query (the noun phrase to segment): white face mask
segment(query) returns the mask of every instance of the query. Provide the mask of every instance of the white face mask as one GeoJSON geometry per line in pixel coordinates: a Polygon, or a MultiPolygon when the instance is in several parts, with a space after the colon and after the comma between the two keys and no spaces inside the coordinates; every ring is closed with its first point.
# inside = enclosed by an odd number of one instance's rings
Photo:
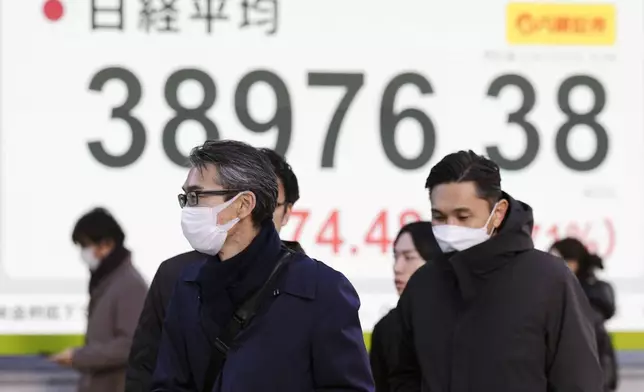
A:
{"type": "Polygon", "coordinates": [[[91,271],[95,271],[98,267],[100,263],[100,260],[95,256],[93,248],[89,247],[86,247],[81,249],[81,258],[82,260],[87,266],[91,271]]]}
{"type": "Polygon", "coordinates": [[[488,233],[487,228],[493,216],[498,203],[494,205],[491,213],[483,227],[479,228],[474,228],[452,225],[436,225],[432,227],[434,235],[441,249],[445,253],[456,251],[462,251],[477,245],[487,240],[491,237],[491,233],[488,233]]]}
{"type": "Polygon", "coordinates": [[[228,230],[234,226],[239,221],[238,217],[222,225],[218,225],[218,214],[234,202],[241,193],[224,203],[213,207],[184,207],[182,210],[181,223],[184,236],[195,250],[202,253],[213,256],[217,254],[224,245],[227,235],[228,230]]]}

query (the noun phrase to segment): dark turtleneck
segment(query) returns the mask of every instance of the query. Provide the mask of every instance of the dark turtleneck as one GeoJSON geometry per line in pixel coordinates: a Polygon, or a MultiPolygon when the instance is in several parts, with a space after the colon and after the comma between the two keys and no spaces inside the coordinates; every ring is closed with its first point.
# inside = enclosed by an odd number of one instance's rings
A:
{"type": "Polygon", "coordinates": [[[207,316],[220,328],[226,325],[232,317],[233,312],[248,298],[261,287],[268,278],[277,262],[282,243],[272,221],[268,219],[261,226],[260,231],[247,248],[235,256],[222,262],[218,256],[213,256],[202,266],[196,281],[200,287],[202,305],[207,316]]]}
{"type": "Polygon", "coordinates": [[[91,272],[91,276],[89,284],[89,290],[90,294],[100,283],[130,257],[131,252],[121,245],[114,248],[110,254],[101,261],[98,267],[95,271],[91,272]]]}

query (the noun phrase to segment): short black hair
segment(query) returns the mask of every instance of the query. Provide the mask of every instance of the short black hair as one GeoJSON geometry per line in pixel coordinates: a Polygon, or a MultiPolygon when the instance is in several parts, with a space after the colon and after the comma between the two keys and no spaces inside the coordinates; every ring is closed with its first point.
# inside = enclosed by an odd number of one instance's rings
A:
{"type": "Polygon", "coordinates": [[[99,207],[90,211],[81,217],[77,222],[72,233],[72,241],[76,244],[80,245],[84,247],[93,244],[97,244],[103,241],[108,240],[113,241],[117,247],[122,246],[125,240],[125,235],[121,227],[110,213],[105,208],[99,207]]]}
{"type": "Polygon", "coordinates": [[[437,185],[452,183],[474,182],[476,187],[478,197],[488,200],[491,207],[500,200],[502,196],[500,170],[497,164],[491,160],[470,151],[459,151],[446,156],[432,168],[425,184],[425,188],[429,190],[430,194],[437,185]]]}
{"type": "Polygon", "coordinates": [[[421,257],[427,262],[435,259],[436,253],[431,250],[435,248],[432,244],[433,239],[432,226],[430,222],[419,221],[417,222],[413,222],[406,225],[401,228],[394,242],[394,247],[401,235],[408,232],[411,235],[414,246],[421,257]]]}
{"type": "Polygon", "coordinates": [[[260,151],[266,154],[270,161],[277,176],[281,181],[284,187],[285,193],[285,202],[288,204],[294,205],[300,198],[298,181],[296,176],[291,167],[282,156],[273,150],[268,148],[260,148],[260,151]]]}
{"type": "Polygon", "coordinates": [[[278,190],[277,177],[267,156],[256,148],[244,142],[232,140],[208,140],[202,145],[194,148],[191,152],[189,158],[191,165],[201,170],[208,165],[213,165],[217,171],[217,182],[225,189],[232,189],[252,192],[256,199],[256,204],[251,214],[254,224],[258,226],[267,219],[272,219],[273,213],[276,207],[278,190]]]}

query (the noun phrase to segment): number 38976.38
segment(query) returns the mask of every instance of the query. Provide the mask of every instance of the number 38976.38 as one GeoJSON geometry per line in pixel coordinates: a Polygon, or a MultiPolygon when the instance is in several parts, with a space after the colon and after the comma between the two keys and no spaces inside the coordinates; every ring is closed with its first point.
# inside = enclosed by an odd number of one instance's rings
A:
{"type": "MultiPolygon", "coordinates": [[[[568,117],[556,132],[556,152],[562,164],[575,171],[590,171],[601,165],[606,158],[609,147],[609,138],[606,130],[596,119],[606,104],[606,94],[602,84],[590,75],[574,75],[565,79],[558,88],[557,101],[560,110],[568,117]],[[592,130],[596,139],[596,148],[590,159],[580,160],[572,156],[568,143],[570,133],[578,125],[583,125],[592,130]],[[594,93],[593,107],[585,113],[574,112],[570,103],[570,94],[577,86],[586,86],[594,93]]],[[[419,108],[407,108],[399,112],[394,111],[394,104],[399,90],[406,85],[415,86],[422,95],[433,95],[433,88],[429,80],[418,72],[395,75],[387,84],[382,94],[379,112],[379,130],[382,148],[393,165],[404,170],[413,170],[425,166],[433,156],[437,137],[435,124],[427,113],[419,108]],[[395,134],[399,123],[405,119],[414,119],[422,129],[423,141],[421,151],[414,157],[405,157],[399,150],[395,141],[395,134]]],[[[292,109],[289,89],[281,77],[270,70],[255,70],[244,75],[239,81],[234,92],[234,105],[238,120],[249,131],[259,133],[275,130],[277,134],[275,150],[284,156],[290,145],[292,133],[292,109]],[[259,121],[249,112],[249,92],[254,85],[261,82],[267,84],[273,90],[277,103],[273,116],[268,121],[259,121]]],[[[177,70],[168,77],[164,90],[165,100],[175,114],[164,126],[162,140],[163,148],[168,158],[177,165],[187,167],[187,159],[177,147],[177,133],[180,125],[188,119],[202,124],[208,139],[219,139],[220,133],[215,121],[205,113],[216,104],[217,88],[214,79],[202,70],[190,68],[177,70]],[[188,80],[199,82],[203,90],[203,100],[194,108],[185,108],[178,96],[179,87],[188,80]]],[[[130,70],[120,67],[108,67],[96,73],[91,80],[89,90],[100,91],[110,80],[118,80],[125,84],[128,93],[125,102],[112,109],[112,118],[125,121],[131,129],[132,141],[127,151],[120,155],[109,154],[104,148],[101,141],[88,142],[89,150],[97,161],[108,167],[119,168],[131,165],[141,157],[148,141],[144,123],[132,113],[142,99],[142,87],[139,78],[130,70]]],[[[486,147],[487,154],[505,170],[521,170],[535,161],[540,148],[540,137],[536,126],[526,119],[536,103],[536,93],[533,85],[526,77],[516,74],[503,74],[492,80],[486,94],[495,98],[508,86],[518,87],[523,97],[519,109],[508,115],[508,122],[521,126],[526,136],[526,148],[522,155],[514,159],[506,158],[495,145],[486,147]]],[[[335,153],[337,141],[344,118],[364,84],[364,73],[308,72],[308,87],[342,87],[345,91],[329,122],[322,151],[321,168],[335,167],[335,153]]]]}

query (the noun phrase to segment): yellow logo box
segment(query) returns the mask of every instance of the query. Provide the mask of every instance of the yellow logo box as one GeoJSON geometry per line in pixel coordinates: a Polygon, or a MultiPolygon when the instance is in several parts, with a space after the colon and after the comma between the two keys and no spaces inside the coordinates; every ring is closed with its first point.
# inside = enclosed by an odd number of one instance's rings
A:
{"type": "Polygon", "coordinates": [[[613,45],[616,37],[616,7],[612,4],[572,4],[550,3],[511,3],[507,5],[506,20],[506,29],[507,39],[510,44],[536,45],[613,45]]]}

